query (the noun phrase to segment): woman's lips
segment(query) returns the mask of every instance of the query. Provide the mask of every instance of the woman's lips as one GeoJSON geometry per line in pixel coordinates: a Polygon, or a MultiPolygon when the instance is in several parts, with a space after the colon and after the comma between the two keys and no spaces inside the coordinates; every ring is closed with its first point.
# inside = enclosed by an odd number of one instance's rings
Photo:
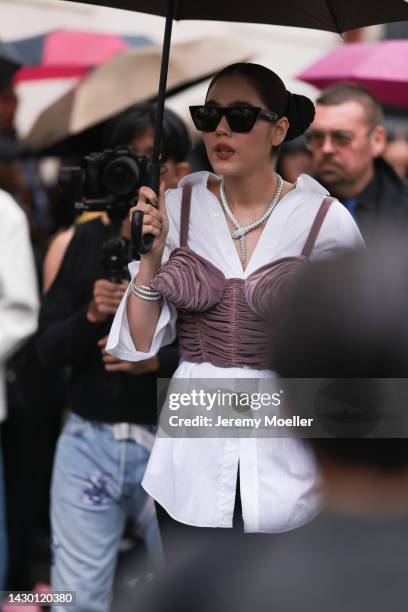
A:
{"type": "Polygon", "coordinates": [[[219,144],[215,149],[215,154],[218,159],[224,161],[228,160],[236,153],[233,149],[226,145],[219,144]]]}
{"type": "Polygon", "coordinates": [[[217,150],[215,151],[217,159],[224,161],[229,160],[234,154],[234,152],[232,151],[221,151],[217,150]]]}

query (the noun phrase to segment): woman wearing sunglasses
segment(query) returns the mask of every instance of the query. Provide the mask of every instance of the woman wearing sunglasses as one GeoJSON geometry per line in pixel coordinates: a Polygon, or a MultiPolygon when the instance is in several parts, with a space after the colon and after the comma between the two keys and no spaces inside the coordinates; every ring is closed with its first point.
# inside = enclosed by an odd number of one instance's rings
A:
{"type": "MultiPolygon", "coordinates": [[[[256,64],[234,64],[213,77],[204,105],[189,108],[195,125],[202,135],[214,173],[200,172],[185,177],[176,189],[156,196],[150,188],[141,188],[136,209],[144,212],[143,233],[156,236],[151,251],[131,264],[132,282],[115,318],[108,345],[108,351],[122,359],[141,360],[155,355],[161,346],[171,343],[178,336],[182,358],[174,378],[185,379],[277,379],[269,368],[265,315],[285,283],[308,256],[312,261],[339,251],[362,247],[362,238],[350,214],[338,201],[332,201],[323,187],[310,177],[302,175],[295,184],[286,183],[273,170],[279,145],[305,132],[314,117],[314,106],[307,98],[289,93],[280,78],[270,70],[256,64]]],[[[156,501],[161,524],[167,522],[168,532],[208,535],[208,528],[228,528],[243,521],[245,532],[278,532],[298,527],[311,519],[319,509],[318,478],[312,456],[295,438],[208,437],[208,431],[200,438],[157,437],[143,484],[156,501]]],[[[202,408],[191,408],[191,416],[210,413],[202,408]]]]}

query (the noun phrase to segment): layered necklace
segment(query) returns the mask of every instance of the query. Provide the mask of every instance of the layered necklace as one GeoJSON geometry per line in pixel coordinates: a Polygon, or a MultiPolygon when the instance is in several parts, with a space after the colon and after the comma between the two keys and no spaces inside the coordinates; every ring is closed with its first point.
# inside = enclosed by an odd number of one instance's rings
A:
{"type": "Polygon", "coordinates": [[[245,264],[247,255],[246,234],[261,225],[270,217],[280,198],[283,187],[283,181],[280,175],[275,173],[277,180],[277,188],[272,201],[265,212],[257,219],[253,222],[245,226],[241,226],[231,209],[225,195],[224,182],[224,178],[221,176],[220,187],[220,197],[222,205],[226,214],[233,224],[235,228],[231,235],[233,239],[239,239],[241,253],[240,257],[242,264],[245,264]]]}

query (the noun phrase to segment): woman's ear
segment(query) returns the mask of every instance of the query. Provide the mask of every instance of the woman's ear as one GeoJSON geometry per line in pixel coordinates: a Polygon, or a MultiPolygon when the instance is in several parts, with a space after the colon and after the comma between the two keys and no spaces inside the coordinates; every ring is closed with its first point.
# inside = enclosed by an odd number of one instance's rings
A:
{"type": "Polygon", "coordinates": [[[272,145],[275,147],[281,145],[285,138],[289,127],[289,122],[287,117],[282,117],[276,121],[273,125],[272,141],[272,145]]]}

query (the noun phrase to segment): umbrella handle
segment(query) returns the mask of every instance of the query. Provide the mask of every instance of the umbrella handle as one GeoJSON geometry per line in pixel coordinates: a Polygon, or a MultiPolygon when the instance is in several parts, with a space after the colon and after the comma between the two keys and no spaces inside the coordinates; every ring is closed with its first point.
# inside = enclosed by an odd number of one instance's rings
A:
{"type": "MultiPolygon", "coordinates": [[[[150,251],[155,237],[150,234],[143,236],[142,229],[143,231],[143,223],[144,213],[141,211],[136,211],[132,214],[131,225],[131,237],[133,249],[133,254],[135,259],[139,259],[139,256],[146,254],[150,251]]],[[[160,161],[156,162],[158,163],[152,162],[150,169],[149,184],[156,194],[159,194],[160,188],[160,161]]]]}
{"type": "Polygon", "coordinates": [[[149,252],[153,244],[154,236],[150,234],[143,236],[142,232],[143,224],[144,213],[141,211],[136,211],[132,214],[131,225],[131,236],[133,248],[133,254],[135,259],[139,259],[139,256],[145,254],[149,252]]]}

